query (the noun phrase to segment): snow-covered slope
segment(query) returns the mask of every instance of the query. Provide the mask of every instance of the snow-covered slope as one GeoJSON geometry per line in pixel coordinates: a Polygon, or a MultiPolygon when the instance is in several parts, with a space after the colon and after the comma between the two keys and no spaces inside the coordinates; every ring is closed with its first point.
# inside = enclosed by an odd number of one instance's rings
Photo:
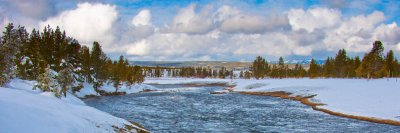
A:
{"type": "Polygon", "coordinates": [[[251,80],[236,80],[237,85],[234,89],[237,91],[270,92],[275,91],[284,91],[294,93],[291,95],[299,95],[303,96],[316,95],[311,101],[316,102],[327,104],[323,106],[318,107],[323,108],[333,111],[353,115],[395,120],[400,121],[400,95],[400,80],[392,79],[374,79],[370,80],[364,79],[312,79],[304,78],[302,79],[273,79],[251,80]]]}
{"type": "Polygon", "coordinates": [[[123,119],[115,117],[109,114],[85,105],[83,101],[70,94],[61,99],[57,98],[50,92],[41,92],[38,90],[32,90],[32,86],[36,82],[14,79],[5,87],[0,87],[0,133],[18,133],[22,132],[37,133],[76,133],[99,132],[115,132],[116,128],[124,129],[126,124],[127,125],[138,128],[127,121],[123,119]]]}

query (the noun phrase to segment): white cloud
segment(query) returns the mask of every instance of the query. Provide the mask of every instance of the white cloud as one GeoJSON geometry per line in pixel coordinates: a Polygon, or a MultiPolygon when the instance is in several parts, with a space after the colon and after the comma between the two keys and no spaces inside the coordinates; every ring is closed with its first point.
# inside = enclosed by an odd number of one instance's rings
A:
{"type": "Polygon", "coordinates": [[[341,20],[341,15],[339,11],[334,9],[320,8],[313,8],[306,11],[302,9],[293,9],[288,11],[288,16],[290,25],[291,25],[294,31],[303,29],[309,32],[312,32],[317,29],[328,28],[332,27],[338,24],[341,20]]]}
{"type": "Polygon", "coordinates": [[[397,50],[398,51],[400,52],[400,42],[396,45],[397,47],[396,46],[397,50]]]}
{"type": "Polygon", "coordinates": [[[330,30],[326,30],[326,35],[323,41],[327,49],[333,51],[344,48],[350,52],[365,52],[369,50],[372,46],[371,44],[376,40],[381,40],[385,42],[384,38],[377,37],[373,37],[373,34],[376,30],[377,26],[383,22],[385,18],[383,13],[376,11],[368,15],[358,15],[342,21],[338,27],[330,30]]]}
{"type": "Polygon", "coordinates": [[[385,14],[377,11],[367,14],[362,14],[354,16],[343,16],[339,10],[319,7],[306,10],[300,9],[293,9],[280,14],[268,11],[255,13],[224,5],[217,8],[206,6],[200,9],[193,5],[180,9],[174,16],[170,23],[166,22],[159,23],[156,11],[145,9],[141,10],[128,19],[118,19],[118,13],[115,6],[104,4],[82,3],[75,9],[64,11],[58,15],[41,22],[41,28],[49,24],[53,26],[59,25],[63,29],[65,29],[68,35],[77,38],[81,43],[90,45],[94,41],[99,41],[107,53],[126,54],[130,59],[151,60],[221,60],[234,58],[238,60],[259,55],[271,57],[288,56],[313,56],[313,52],[318,51],[335,53],[338,49],[345,48],[349,52],[366,52],[370,50],[372,41],[381,40],[384,44],[386,49],[395,49],[400,51],[400,29],[396,23],[385,24],[385,14]]]}
{"type": "Polygon", "coordinates": [[[145,10],[141,10],[135,17],[134,16],[131,22],[132,25],[137,26],[144,26],[151,25],[151,15],[150,10],[147,9],[143,9],[145,10]]]}
{"type": "Polygon", "coordinates": [[[273,15],[267,16],[269,17],[265,16],[246,14],[237,14],[233,16],[225,19],[224,19],[221,24],[220,29],[225,32],[234,33],[260,33],[265,32],[270,30],[279,29],[286,27],[288,25],[288,21],[286,16],[273,15]]]}
{"type": "Polygon", "coordinates": [[[400,29],[397,24],[397,23],[394,22],[390,24],[380,24],[375,30],[372,34],[373,38],[377,40],[383,40],[389,45],[395,45],[400,42],[400,29]]]}
{"type": "Polygon", "coordinates": [[[118,12],[116,10],[116,6],[106,4],[94,3],[79,3],[76,9],[68,10],[64,11],[58,15],[41,22],[39,23],[42,28],[50,24],[53,27],[58,26],[66,31],[68,35],[73,37],[80,41],[80,43],[90,46],[93,41],[98,41],[103,46],[105,51],[112,51],[116,48],[111,47],[114,37],[113,30],[113,26],[116,21],[118,16],[118,12]]]}
{"type": "Polygon", "coordinates": [[[299,55],[304,56],[311,55],[312,49],[310,46],[302,47],[304,46],[298,46],[294,48],[293,53],[295,55],[299,55]]]}
{"type": "Polygon", "coordinates": [[[211,17],[211,7],[209,6],[205,7],[198,13],[195,12],[196,7],[197,6],[193,4],[189,6],[180,10],[177,14],[173,19],[171,27],[168,27],[166,31],[178,33],[199,34],[203,34],[208,32],[212,30],[213,26],[213,23],[211,17]]]}
{"type": "Polygon", "coordinates": [[[129,45],[128,49],[127,50],[127,54],[130,55],[136,55],[143,56],[148,54],[149,53],[149,49],[147,45],[148,45],[146,40],[143,40],[139,41],[133,44],[129,45]]]}
{"type": "Polygon", "coordinates": [[[388,24],[384,24],[385,17],[383,13],[379,12],[374,12],[370,14],[345,17],[341,15],[340,11],[326,8],[313,8],[305,11],[301,10],[291,10],[286,14],[271,14],[265,16],[258,14],[250,14],[228,6],[222,6],[211,14],[207,8],[207,15],[200,15],[195,12],[195,6],[193,5],[181,10],[175,17],[169,32],[164,32],[156,31],[151,35],[146,37],[127,46],[129,50],[125,53],[136,59],[142,57],[147,59],[162,60],[183,60],[187,59],[198,60],[217,60],[229,58],[238,58],[258,55],[271,57],[288,56],[310,56],[315,51],[335,52],[339,49],[344,48],[351,52],[366,52],[370,50],[372,42],[376,40],[382,40],[387,48],[395,48],[400,47],[399,40],[400,30],[396,23],[388,24]],[[192,25],[194,20],[199,21],[200,18],[204,18],[206,25],[192,25]],[[292,29],[285,27],[289,26],[289,20],[292,29]],[[198,16],[207,16],[207,18],[198,16]],[[306,22],[299,22],[303,20],[306,22]]]}

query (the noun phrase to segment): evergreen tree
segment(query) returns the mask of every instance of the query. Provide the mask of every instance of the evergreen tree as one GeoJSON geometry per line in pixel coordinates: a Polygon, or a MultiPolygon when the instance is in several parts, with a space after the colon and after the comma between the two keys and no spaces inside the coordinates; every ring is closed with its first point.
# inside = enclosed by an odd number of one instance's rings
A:
{"type": "Polygon", "coordinates": [[[342,49],[338,51],[334,60],[335,70],[335,77],[341,77],[341,78],[345,77],[346,73],[345,73],[347,58],[348,58],[346,54],[346,51],[343,49],[342,49]]]}
{"type": "MultiPolygon", "coordinates": [[[[30,35],[28,43],[23,49],[25,49],[24,51],[25,61],[22,61],[21,67],[18,68],[20,72],[22,72],[26,74],[26,79],[33,80],[35,80],[41,72],[43,72],[44,71],[40,69],[40,61],[42,60],[39,51],[40,39],[40,35],[38,30],[37,32],[34,28],[32,32],[30,35]]],[[[20,73],[20,75],[24,75],[22,74],[20,73]]]]}
{"type": "Polygon", "coordinates": [[[3,32],[2,41],[0,49],[0,77],[0,86],[1,86],[9,82],[9,80],[15,77],[15,73],[17,59],[16,55],[20,55],[20,47],[21,49],[23,43],[21,42],[23,41],[20,37],[18,32],[16,28],[15,30],[12,22],[5,27],[5,31],[3,32]]]}
{"type": "Polygon", "coordinates": [[[161,67],[160,67],[157,65],[155,69],[155,73],[154,71],[155,75],[154,73],[155,77],[161,77],[162,76],[161,67]]]}
{"type": "Polygon", "coordinates": [[[219,71],[219,76],[218,77],[222,79],[225,79],[226,75],[226,68],[225,67],[221,67],[221,69],[219,71]]]}
{"type": "Polygon", "coordinates": [[[48,67],[47,67],[44,72],[44,73],[39,74],[38,78],[37,79],[37,83],[34,87],[33,89],[37,89],[37,88],[44,92],[48,92],[52,91],[54,86],[55,86],[54,75],[51,71],[52,70],[48,67]]]}
{"type": "Polygon", "coordinates": [[[42,33],[41,34],[41,41],[39,46],[39,50],[45,62],[44,64],[46,64],[50,65],[50,68],[53,69],[54,69],[54,59],[53,55],[54,43],[54,32],[50,26],[48,26],[44,28],[42,33]]]}
{"type": "Polygon", "coordinates": [[[244,78],[244,76],[243,73],[244,75],[243,71],[240,71],[239,78],[244,78]]]}
{"type": "Polygon", "coordinates": [[[328,57],[323,66],[323,71],[324,69],[323,76],[326,77],[334,77],[335,75],[335,69],[336,71],[335,66],[335,64],[332,58],[330,57],[328,57]]]}
{"type": "Polygon", "coordinates": [[[121,84],[120,73],[118,72],[120,72],[118,68],[119,66],[117,61],[114,61],[112,67],[113,67],[112,72],[112,79],[111,79],[113,83],[113,85],[116,89],[117,92],[118,90],[118,89],[121,84]]]}
{"type": "Polygon", "coordinates": [[[319,76],[320,67],[319,66],[313,58],[310,63],[310,67],[308,73],[309,73],[309,77],[311,78],[315,78],[319,76]]]}
{"type": "Polygon", "coordinates": [[[385,57],[384,68],[386,70],[384,70],[386,74],[386,77],[391,77],[395,76],[393,74],[395,71],[396,63],[394,58],[394,54],[392,50],[390,50],[385,57]]]}
{"type": "Polygon", "coordinates": [[[108,76],[107,75],[107,70],[105,66],[106,63],[108,59],[107,57],[102,50],[100,45],[98,42],[94,42],[93,45],[91,53],[91,68],[93,69],[94,87],[96,89],[103,84],[104,81],[107,80],[108,76]]]}
{"type": "Polygon", "coordinates": [[[133,68],[134,76],[135,80],[133,80],[137,83],[141,83],[144,82],[144,77],[142,69],[140,66],[134,66],[133,68]]]}
{"type": "Polygon", "coordinates": [[[80,50],[80,56],[82,68],[81,73],[84,80],[85,81],[91,83],[92,83],[91,71],[90,54],[89,48],[85,46],[83,46],[80,50]]]}
{"type": "Polygon", "coordinates": [[[20,43],[21,43],[18,49],[19,52],[16,55],[15,63],[16,63],[17,76],[22,79],[27,79],[27,73],[26,69],[30,67],[29,64],[31,64],[29,57],[26,56],[27,48],[29,40],[29,35],[25,28],[20,26],[18,26],[17,33],[18,38],[20,43]]]}
{"type": "Polygon", "coordinates": [[[121,81],[126,81],[127,77],[126,79],[127,73],[129,74],[131,72],[126,72],[129,71],[126,67],[125,61],[123,56],[121,55],[118,61],[119,62],[114,62],[113,79],[112,79],[114,83],[114,86],[116,89],[117,92],[120,85],[121,85],[121,81]]]}
{"type": "Polygon", "coordinates": [[[278,76],[280,79],[284,77],[286,77],[286,71],[284,61],[282,57],[279,58],[278,67],[278,76]]]}
{"type": "Polygon", "coordinates": [[[253,70],[254,77],[257,79],[264,78],[268,72],[268,65],[267,61],[260,56],[259,56],[254,60],[252,68],[253,70]]]}
{"type": "Polygon", "coordinates": [[[381,42],[380,41],[376,41],[373,43],[373,47],[371,51],[365,55],[361,63],[361,64],[357,70],[357,75],[361,77],[370,78],[379,78],[383,76],[383,70],[382,72],[383,62],[383,52],[384,48],[381,42]]]}
{"type": "Polygon", "coordinates": [[[65,98],[68,90],[72,90],[73,86],[75,81],[72,72],[73,74],[73,67],[71,66],[69,66],[59,71],[58,75],[56,79],[57,79],[58,85],[62,88],[59,90],[59,94],[62,95],[64,95],[65,98]]]}
{"type": "Polygon", "coordinates": [[[251,74],[249,71],[245,71],[244,78],[246,79],[250,79],[252,75],[251,74]]]}

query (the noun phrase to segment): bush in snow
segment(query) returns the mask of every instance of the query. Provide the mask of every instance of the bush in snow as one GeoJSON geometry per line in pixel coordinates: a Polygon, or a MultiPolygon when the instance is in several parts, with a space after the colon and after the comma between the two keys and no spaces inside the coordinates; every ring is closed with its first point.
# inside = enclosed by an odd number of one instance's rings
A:
{"type": "Polygon", "coordinates": [[[37,83],[34,87],[33,89],[37,89],[38,88],[44,92],[47,92],[52,91],[55,86],[54,78],[53,78],[54,76],[49,67],[46,68],[44,73],[40,74],[39,75],[37,79],[38,82],[37,83]]]}
{"type": "Polygon", "coordinates": [[[63,94],[65,97],[68,90],[72,90],[72,89],[74,82],[74,78],[72,74],[73,68],[72,66],[69,66],[65,68],[60,71],[59,72],[57,78],[58,85],[61,87],[61,91],[60,89],[59,94],[63,94]]]}

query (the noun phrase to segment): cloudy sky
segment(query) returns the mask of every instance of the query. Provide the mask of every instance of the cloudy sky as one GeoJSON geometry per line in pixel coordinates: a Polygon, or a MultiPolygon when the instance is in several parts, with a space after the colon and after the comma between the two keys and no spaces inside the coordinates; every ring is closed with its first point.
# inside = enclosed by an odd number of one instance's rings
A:
{"type": "Polygon", "coordinates": [[[26,26],[30,30],[34,28],[42,28],[47,25],[54,27],[59,26],[66,31],[68,35],[78,39],[81,44],[91,46],[94,40],[100,42],[105,52],[113,58],[123,55],[132,60],[162,60],[166,61],[205,60],[250,61],[256,56],[263,56],[270,60],[275,60],[280,56],[290,59],[308,59],[312,58],[321,59],[335,55],[338,49],[345,48],[351,56],[361,55],[370,49],[374,40],[381,40],[384,44],[385,48],[394,50],[397,57],[400,50],[400,29],[398,25],[400,21],[400,2],[387,0],[357,0],[353,1],[345,0],[314,0],[310,1],[292,0],[197,0],[193,1],[185,0],[160,0],[154,1],[146,0],[14,0],[0,0],[0,26],[10,22],[26,26]]]}

